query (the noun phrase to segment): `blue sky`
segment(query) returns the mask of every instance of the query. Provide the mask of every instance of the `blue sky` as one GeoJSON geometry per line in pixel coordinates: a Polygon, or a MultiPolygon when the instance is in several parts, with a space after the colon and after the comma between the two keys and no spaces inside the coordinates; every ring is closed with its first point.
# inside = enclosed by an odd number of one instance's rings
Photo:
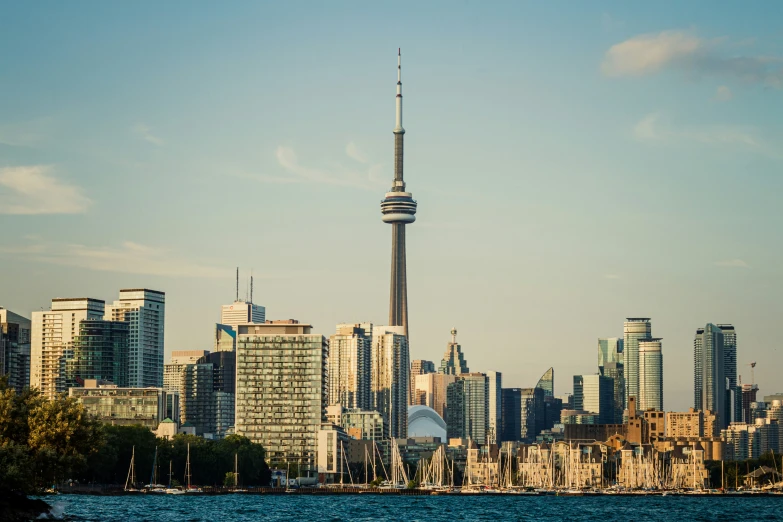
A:
{"type": "Polygon", "coordinates": [[[298,317],[328,337],[340,321],[387,321],[391,230],[380,221],[379,203],[391,180],[396,50],[402,46],[406,137],[405,178],[420,208],[407,236],[412,357],[439,360],[455,325],[472,370],[502,370],[507,386],[532,386],[550,365],[556,368],[556,393],[570,391],[572,374],[596,372],[596,337],[621,335],[625,316],[651,316],[654,334],[664,338],[666,409],[686,409],[692,402],[692,342],[696,328],[708,322],[733,322],[738,330],[740,364],[755,360],[762,394],[783,390],[775,369],[783,362],[777,333],[783,290],[780,194],[783,163],[783,4],[726,2],[459,3],[197,3],[4,2],[0,12],[0,305],[24,314],[47,306],[53,296],[88,296],[112,300],[120,287],[144,286],[167,291],[167,350],[208,348],[220,305],[234,299],[234,266],[255,274],[255,297],[272,318],[298,317]]]}

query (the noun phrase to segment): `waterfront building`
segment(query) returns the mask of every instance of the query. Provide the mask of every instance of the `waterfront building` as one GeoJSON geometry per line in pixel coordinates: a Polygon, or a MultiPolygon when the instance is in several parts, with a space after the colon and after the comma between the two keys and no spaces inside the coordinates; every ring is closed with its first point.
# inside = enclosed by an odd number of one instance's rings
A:
{"type": "Polygon", "coordinates": [[[227,305],[222,305],[221,310],[221,319],[220,324],[228,326],[237,331],[237,325],[254,323],[257,324],[263,324],[266,319],[265,307],[253,303],[248,301],[242,301],[237,298],[234,303],[227,305]]]}
{"type": "Polygon", "coordinates": [[[625,391],[625,400],[626,408],[629,403],[629,397],[639,397],[639,341],[652,338],[650,318],[627,318],[624,324],[623,353],[623,358],[626,390],[625,391]]]}
{"type": "Polygon", "coordinates": [[[714,437],[719,436],[719,428],[716,416],[713,412],[697,410],[690,408],[688,412],[670,412],[666,413],[666,429],[665,434],[667,438],[694,438],[714,437]]]}
{"type": "Polygon", "coordinates": [[[721,430],[721,438],[726,444],[726,450],[727,460],[738,460],[757,459],[762,455],[771,451],[780,454],[783,449],[781,445],[781,426],[777,419],[758,418],[754,423],[731,423],[728,428],[721,430]]]}
{"type": "Polygon", "coordinates": [[[7,376],[9,387],[15,389],[19,394],[25,388],[30,386],[31,331],[32,325],[30,320],[0,306],[0,376],[7,376]]]}
{"type": "Polygon", "coordinates": [[[542,376],[537,383],[536,388],[543,390],[545,397],[554,397],[554,370],[551,366],[542,376]]]}
{"type": "Polygon", "coordinates": [[[104,301],[90,298],[52,298],[51,310],[33,312],[31,324],[31,365],[30,386],[38,388],[45,398],[54,399],[58,393],[67,393],[66,372],[66,361],[72,354],[74,338],[79,334],[79,322],[88,319],[103,319],[105,305],[104,301]]]}
{"type": "Polygon", "coordinates": [[[234,424],[236,352],[222,351],[204,355],[193,364],[186,365],[182,375],[182,380],[180,404],[182,420],[194,426],[197,435],[209,438],[223,438],[234,424]]]}
{"type": "Polygon", "coordinates": [[[694,408],[698,410],[709,410],[715,412],[718,417],[721,428],[725,429],[729,424],[729,417],[726,408],[726,402],[725,397],[726,385],[724,357],[724,338],[721,329],[710,323],[703,328],[698,328],[694,340],[694,408]]]}
{"type": "Polygon", "coordinates": [[[185,368],[189,364],[194,364],[202,357],[210,353],[206,350],[176,350],[171,353],[170,362],[164,365],[164,371],[163,386],[169,393],[180,393],[182,386],[182,374],[185,368]]]}
{"type": "Polygon", "coordinates": [[[626,389],[623,353],[623,339],[619,338],[598,338],[598,362],[599,374],[605,377],[610,377],[613,381],[613,399],[614,413],[612,423],[622,423],[623,419],[623,414],[626,407],[625,402],[625,387],[626,389]]]}
{"type": "Polygon", "coordinates": [[[456,376],[454,375],[439,373],[429,373],[415,376],[415,390],[416,404],[427,406],[435,410],[442,418],[446,419],[447,403],[447,393],[448,385],[456,381],[456,376]]]}
{"type": "Polygon", "coordinates": [[[489,380],[486,374],[480,373],[469,373],[457,376],[456,381],[448,385],[447,392],[447,415],[446,419],[448,438],[469,438],[481,445],[487,443],[489,426],[489,380]]]}
{"type": "Polygon", "coordinates": [[[642,412],[646,429],[648,439],[651,440],[661,439],[665,437],[665,423],[666,417],[664,411],[649,409],[642,412]]]}
{"type": "MultiPolygon", "coordinates": [[[[392,186],[381,203],[382,217],[383,222],[392,224],[392,248],[389,326],[400,327],[400,333],[409,340],[408,329],[407,283],[406,266],[406,225],[414,223],[417,204],[410,192],[407,192],[403,174],[403,150],[405,130],[402,125],[401,58],[398,50],[398,75],[396,101],[396,123],[393,131],[394,137],[394,178],[392,186]]],[[[406,404],[409,391],[406,389],[406,404]]],[[[406,372],[410,369],[406,365],[406,372]]]]}
{"type": "Polygon", "coordinates": [[[263,445],[270,463],[289,461],[313,468],[317,450],[317,432],[325,417],[327,402],[327,374],[328,342],[322,335],[312,333],[311,325],[292,322],[238,325],[236,361],[236,406],[235,433],[263,445]]]}
{"type": "Polygon", "coordinates": [[[598,374],[592,375],[575,375],[573,379],[574,399],[573,409],[585,411],[595,414],[600,424],[610,424],[614,423],[614,382],[611,378],[602,376],[598,374]]]}
{"type": "Polygon", "coordinates": [[[640,410],[654,410],[663,411],[663,362],[660,338],[652,338],[638,341],[638,360],[639,366],[638,381],[639,395],[638,406],[640,410]]]}
{"type": "Polygon", "coordinates": [[[502,376],[501,372],[493,371],[486,372],[488,384],[487,397],[488,406],[487,429],[487,444],[499,444],[501,440],[502,404],[502,376]]]}
{"type": "Polygon", "coordinates": [[[372,325],[368,324],[364,327],[360,324],[339,324],[335,334],[330,337],[329,345],[328,382],[329,389],[328,394],[330,404],[339,404],[348,409],[371,409],[371,398],[370,391],[371,381],[372,325]]]}
{"type": "Polygon", "coordinates": [[[385,426],[389,430],[386,438],[405,438],[407,434],[407,413],[409,390],[409,355],[407,339],[404,334],[404,328],[400,326],[375,326],[372,331],[373,345],[371,359],[372,370],[371,377],[371,392],[372,408],[382,414],[385,426]]]}
{"type": "Polygon", "coordinates": [[[73,340],[71,351],[66,360],[66,387],[81,386],[85,379],[93,379],[111,382],[121,388],[128,387],[129,377],[128,371],[129,343],[129,323],[109,321],[99,319],[86,319],[80,321],[78,325],[78,335],[73,340]]]}
{"type": "Polygon", "coordinates": [[[420,405],[419,399],[416,395],[416,377],[422,375],[430,374],[435,372],[435,367],[434,362],[425,360],[411,360],[410,381],[410,389],[409,405],[420,405]]]}
{"type": "Polygon", "coordinates": [[[163,381],[165,312],[165,293],[160,291],[143,289],[121,289],[119,295],[119,299],[105,309],[105,319],[113,321],[122,321],[129,323],[129,387],[163,387],[163,381]]]}
{"type": "Polygon", "coordinates": [[[462,352],[461,347],[456,341],[457,331],[455,327],[451,331],[452,340],[447,345],[446,351],[439,367],[439,373],[451,375],[458,375],[470,373],[467,363],[462,352]]]}
{"type": "MultiPolygon", "coordinates": [[[[83,387],[75,387],[68,389],[69,396],[74,398],[82,405],[88,413],[104,423],[114,425],[142,425],[154,431],[166,417],[166,391],[161,388],[135,388],[119,387],[115,385],[99,384],[95,379],[86,379],[83,387]]],[[[177,422],[177,418],[172,421],[177,422]]]]}

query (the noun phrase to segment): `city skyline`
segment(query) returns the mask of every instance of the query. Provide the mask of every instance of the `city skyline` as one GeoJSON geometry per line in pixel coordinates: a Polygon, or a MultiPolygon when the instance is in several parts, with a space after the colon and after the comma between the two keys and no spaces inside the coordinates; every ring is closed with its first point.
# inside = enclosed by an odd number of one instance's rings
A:
{"type": "Polygon", "coordinates": [[[506,386],[531,387],[544,369],[554,365],[561,377],[595,372],[595,339],[622,336],[622,318],[643,314],[655,322],[654,336],[664,338],[665,409],[683,411],[692,403],[692,329],[709,322],[734,324],[741,333],[736,372],[749,384],[748,362],[759,361],[755,379],[763,393],[777,393],[774,366],[781,354],[771,330],[783,286],[778,244],[767,239],[782,222],[774,195],[781,190],[780,158],[771,146],[782,133],[767,107],[779,102],[775,71],[762,68],[758,56],[783,54],[771,21],[728,7],[694,27],[692,7],[665,18],[665,5],[645,13],[610,3],[575,7],[561,20],[550,6],[504,6],[476,18],[470,10],[426,8],[400,32],[379,27],[401,16],[381,7],[368,7],[368,15],[316,9],[297,18],[284,7],[237,6],[216,19],[196,8],[187,24],[176,25],[174,7],[160,9],[166,30],[138,31],[146,19],[143,6],[102,6],[94,18],[52,5],[85,39],[36,18],[27,5],[10,6],[0,41],[21,53],[6,57],[9,95],[0,105],[0,210],[8,238],[0,250],[4,307],[26,317],[58,297],[89,295],[111,302],[118,288],[155,288],[166,292],[166,361],[172,350],[211,348],[217,305],[234,299],[233,266],[255,267],[256,298],[272,318],[307,318],[323,336],[341,322],[385,323],[388,300],[388,228],[377,220],[378,197],[392,169],[387,132],[391,53],[405,47],[412,133],[407,155],[418,193],[428,201],[408,242],[412,359],[440,360],[449,329],[456,324],[472,371],[503,370],[506,386]],[[278,30],[313,29],[317,18],[346,17],[367,24],[334,39],[327,50],[312,35],[284,48],[267,39],[278,30]],[[185,32],[215,22],[218,35],[244,20],[276,18],[281,26],[262,37],[194,45],[185,32]],[[709,69],[735,55],[758,67],[744,76],[728,67],[709,69]],[[718,231],[733,243],[692,249],[694,239],[718,231]],[[664,49],[657,62],[631,61],[633,48],[664,49]],[[304,237],[327,256],[300,256],[303,247],[290,237],[304,237]],[[106,62],[104,52],[113,57],[97,83],[89,64],[106,62]],[[40,38],[43,33],[62,40],[56,53],[40,38]],[[735,29],[737,20],[753,20],[752,35],[735,29]],[[556,22],[569,29],[557,40],[547,32],[556,22]],[[219,237],[223,248],[204,249],[208,237],[219,237]],[[30,180],[42,188],[32,197],[24,190],[30,180]],[[115,208],[133,208],[132,216],[120,219],[115,208]],[[496,26],[491,45],[483,21],[496,26]],[[463,28],[478,43],[465,45],[463,28]],[[347,282],[356,292],[342,297],[347,282]],[[86,57],[78,67],[70,56],[86,57]]]}

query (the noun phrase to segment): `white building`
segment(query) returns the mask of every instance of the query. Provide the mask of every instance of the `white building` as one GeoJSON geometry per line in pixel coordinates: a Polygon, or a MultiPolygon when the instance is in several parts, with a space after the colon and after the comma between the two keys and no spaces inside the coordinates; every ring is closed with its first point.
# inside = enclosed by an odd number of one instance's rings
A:
{"type": "Polygon", "coordinates": [[[30,386],[38,388],[45,397],[52,399],[59,393],[67,392],[65,377],[65,362],[72,350],[74,337],[79,336],[79,322],[86,319],[103,319],[105,303],[101,300],[88,298],[56,298],[52,300],[50,311],[32,312],[31,345],[31,365],[30,386]]]}
{"type": "Polygon", "coordinates": [[[163,387],[165,307],[165,292],[146,289],[120,289],[119,300],[107,307],[105,316],[107,320],[128,322],[130,326],[129,347],[129,387],[163,387]]]}
{"type": "Polygon", "coordinates": [[[182,350],[178,351],[172,351],[170,362],[164,365],[163,384],[164,389],[168,392],[180,392],[182,384],[182,374],[185,368],[189,364],[194,364],[202,357],[210,352],[206,350],[182,350]]]}
{"type": "Polygon", "coordinates": [[[230,326],[236,330],[238,325],[252,323],[265,323],[265,307],[248,302],[239,300],[229,305],[223,305],[221,311],[221,324],[230,326]]]}
{"type": "Polygon", "coordinates": [[[295,462],[309,469],[314,468],[317,448],[317,433],[326,416],[327,398],[327,372],[328,342],[322,335],[312,333],[311,325],[290,321],[271,324],[247,324],[238,326],[236,362],[236,401],[235,432],[263,445],[270,463],[295,462]]]}
{"type": "Polygon", "coordinates": [[[371,385],[372,409],[380,412],[384,419],[384,425],[389,429],[386,437],[407,438],[407,412],[409,393],[409,378],[410,366],[407,339],[404,334],[405,328],[401,326],[375,326],[373,330],[372,367],[371,385]]]}
{"type": "Polygon", "coordinates": [[[502,420],[501,413],[502,397],[501,399],[502,380],[502,376],[501,372],[493,371],[487,371],[488,385],[488,433],[487,442],[491,444],[498,444],[500,439],[501,421],[502,420]]]}
{"type": "Polygon", "coordinates": [[[372,328],[372,324],[338,324],[335,335],[330,336],[329,347],[329,404],[339,404],[348,409],[369,409],[371,404],[370,397],[372,328]]]}
{"type": "Polygon", "coordinates": [[[655,339],[638,340],[638,361],[639,365],[638,384],[639,391],[638,408],[640,411],[653,410],[663,411],[663,368],[661,344],[661,338],[653,338],[655,339]]]}

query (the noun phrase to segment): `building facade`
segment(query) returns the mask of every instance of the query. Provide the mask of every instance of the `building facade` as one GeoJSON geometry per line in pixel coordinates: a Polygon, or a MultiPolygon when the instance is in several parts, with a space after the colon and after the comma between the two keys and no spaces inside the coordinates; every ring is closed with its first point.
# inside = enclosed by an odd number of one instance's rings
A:
{"type": "Polygon", "coordinates": [[[102,319],[86,319],[79,322],[78,329],[78,335],[74,338],[71,352],[66,361],[66,387],[82,386],[85,379],[93,379],[110,382],[121,388],[128,387],[129,328],[127,323],[101,320],[102,319]]]}
{"type": "Polygon", "coordinates": [[[187,364],[183,370],[180,403],[182,420],[189,423],[195,427],[197,435],[212,438],[223,438],[234,425],[236,352],[222,351],[207,354],[197,360],[195,364],[187,364]]]}
{"type": "Polygon", "coordinates": [[[415,404],[427,406],[435,410],[442,418],[446,419],[447,403],[447,393],[448,385],[456,381],[456,376],[454,375],[439,373],[430,373],[415,376],[415,404]]]}
{"type": "Polygon", "coordinates": [[[614,392],[613,394],[614,412],[612,423],[623,423],[623,414],[626,407],[625,402],[625,389],[626,389],[623,353],[624,340],[620,338],[598,338],[598,362],[599,374],[612,379],[614,392]]]}
{"type": "Polygon", "coordinates": [[[626,387],[625,394],[625,404],[629,405],[629,397],[639,397],[639,341],[652,338],[650,318],[627,318],[624,324],[623,353],[625,380],[626,387]]]}
{"type": "Polygon", "coordinates": [[[163,381],[165,312],[165,293],[157,290],[141,289],[121,289],[119,295],[119,299],[106,308],[105,319],[113,321],[120,321],[129,323],[129,387],[163,387],[163,381]]]}
{"type": "MultiPolygon", "coordinates": [[[[114,425],[133,425],[140,424],[154,431],[166,417],[166,392],[161,388],[122,388],[112,385],[98,385],[95,380],[85,380],[85,387],[73,388],[68,389],[69,396],[77,399],[79,403],[83,405],[86,411],[104,423],[114,425]]],[[[179,419],[171,419],[175,422],[179,419]]]]}
{"type": "Polygon", "coordinates": [[[662,341],[659,337],[654,339],[638,340],[638,356],[639,366],[638,381],[639,395],[638,406],[640,410],[654,410],[663,411],[663,374],[662,341]]]}
{"type": "Polygon", "coordinates": [[[415,394],[416,389],[415,385],[417,376],[422,375],[430,374],[435,372],[435,367],[434,362],[425,360],[411,360],[410,381],[410,388],[411,386],[409,401],[409,405],[419,405],[418,399],[415,394]]]}
{"type": "Polygon", "coordinates": [[[502,376],[501,372],[493,371],[486,372],[488,384],[487,398],[488,404],[488,422],[487,443],[492,444],[499,444],[501,440],[502,423],[502,376]]]}
{"type": "Polygon", "coordinates": [[[87,298],[54,298],[49,311],[32,312],[31,331],[31,366],[30,385],[39,389],[44,397],[52,399],[60,393],[66,393],[68,389],[66,381],[66,362],[72,355],[74,338],[79,335],[79,325],[82,320],[103,319],[105,304],[102,300],[87,298]]]}
{"type": "Polygon", "coordinates": [[[325,417],[327,404],[328,354],[328,342],[322,335],[311,333],[312,327],[307,324],[278,323],[238,325],[236,364],[236,409],[235,432],[263,445],[270,462],[296,462],[310,468],[314,467],[317,447],[317,432],[325,417]]]}
{"type": "Polygon", "coordinates": [[[8,376],[8,385],[19,393],[30,384],[31,334],[31,320],[0,307],[0,376],[8,376]]]}
{"type": "Polygon", "coordinates": [[[603,424],[613,424],[615,415],[614,402],[614,381],[608,377],[605,377],[598,374],[592,375],[578,375],[574,376],[574,410],[579,410],[593,413],[597,415],[598,423],[603,424]]]}
{"type": "Polygon", "coordinates": [[[551,366],[542,376],[537,383],[536,388],[543,390],[546,397],[554,397],[554,370],[551,366]]]}
{"type": "Polygon", "coordinates": [[[236,300],[235,302],[229,305],[223,305],[221,308],[221,319],[220,324],[228,326],[236,331],[238,325],[251,323],[262,324],[266,321],[265,307],[245,301],[236,300]]]}
{"type": "Polygon", "coordinates": [[[388,437],[399,438],[407,438],[407,413],[409,390],[409,355],[407,339],[404,333],[404,328],[397,326],[375,326],[373,330],[371,389],[372,409],[381,413],[384,419],[384,424],[389,430],[388,437]]]}
{"type": "Polygon", "coordinates": [[[371,405],[370,385],[371,381],[372,325],[348,324],[339,324],[336,333],[330,337],[329,346],[329,404],[341,404],[344,408],[368,410],[371,405]]]}
{"type": "Polygon", "coordinates": [[[723,334],[724,350],[724,377],[727,383],[726,396],[725,398],[726,404],[725,408],[728,418],[727,422],[742,422],[742,392],[741,387],[738,382],[737,359],[737,335],[735,327],[730,324],[718,324],[717,326],[723,334]]]}
{"type": "Polygon", "coordinates": [[[480,373],[469,373],[457,376],[455,382],[449,385],[447,391],[447,416],[446,421],[448,438],[457,438],[470,439],[481,445],[488,443],[489,419],[489,380],[486,374],[480,373]]]}
{"type": "Polygon", "coordinates": [[[174,350],[171,355],[170,362],[164,365],[164,371],[163,386],[168,392],[179,393],[182,387],[182,375],[185,368],[188,364],[194,364],[202,357],[210,353],[206,350],[174,350]]]}
{"type": "Polygon", "coordinates": [[[712,410],[718,417],[721,428],[726,428],[729,424],[729,417],[726,408],[726,385],[724,353],[724,339],[722,330],[713,324],[709,323],[703,328],[698,328],[694,340],[694,410],[712,410]]]}

